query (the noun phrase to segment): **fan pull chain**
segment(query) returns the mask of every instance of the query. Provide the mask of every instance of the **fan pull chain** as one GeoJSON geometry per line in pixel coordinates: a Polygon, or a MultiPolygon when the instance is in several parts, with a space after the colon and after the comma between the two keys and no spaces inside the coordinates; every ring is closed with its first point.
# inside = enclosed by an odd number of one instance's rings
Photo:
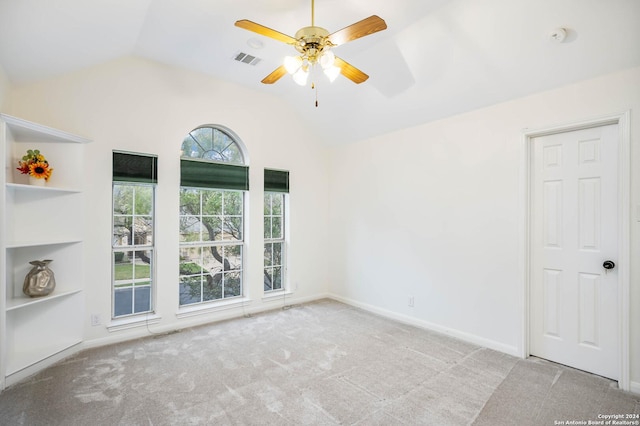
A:
{"type": "Polygon", "coordinates": [[[318,91],[317,87],[313,81],[311,85],[312,90],[315,90],[315,106],[317,109],[318,105],[318,91]]]}

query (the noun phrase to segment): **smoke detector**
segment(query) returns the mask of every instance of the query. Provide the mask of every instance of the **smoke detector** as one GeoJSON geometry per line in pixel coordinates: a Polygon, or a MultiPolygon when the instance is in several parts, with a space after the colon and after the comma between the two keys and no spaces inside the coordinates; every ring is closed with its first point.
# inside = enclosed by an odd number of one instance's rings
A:
{"type": "Polygon", "coordinates": [[[567,35],[567,30],[564,28],[556,28],[549,32],[548,37],[549,40],[556,43],[562,43],[565,39],[567,35]]]}

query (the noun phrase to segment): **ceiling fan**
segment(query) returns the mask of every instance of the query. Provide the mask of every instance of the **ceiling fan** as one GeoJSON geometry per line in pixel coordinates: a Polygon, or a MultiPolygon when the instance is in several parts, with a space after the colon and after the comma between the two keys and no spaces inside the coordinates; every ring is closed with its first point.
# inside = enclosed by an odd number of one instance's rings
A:
{"type": "Polygon", "coordinates": [[[295,82],[301,85],[306,85],[310,72],[316,64],[320,64],[324,72],[332,82],[340,73],[358,85],[367,80],[369,76],[360,70],[333,54],[332,48],[371,34],[381,31],[387,28],[385,21],[376,15],[371,16],[333,33],[329,33],[325,28],[315,26],[314,11],[314,0],[311,0],[311,26],[303,27],[296,32],[295,38],[248,20],[239,20],[235,22],[235,26],[266,36],[293,46],[298,51],[299,55],[285,57],[284,64],[265,77],[261,82],[265,84],[272,84],[288,73],[292,75],[295,82]]]}

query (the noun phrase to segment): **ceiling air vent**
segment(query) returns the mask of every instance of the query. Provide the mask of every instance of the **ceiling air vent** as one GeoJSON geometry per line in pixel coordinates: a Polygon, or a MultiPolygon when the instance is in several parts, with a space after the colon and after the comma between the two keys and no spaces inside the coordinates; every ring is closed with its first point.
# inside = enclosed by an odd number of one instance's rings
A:
{"type": "Polygon", "coordinates": [[[237,61],[247,64],[251,65],[255,65],[259,63],[261,59],[243,52],[240,52],[235,55],[234,59],[237,61]]]}

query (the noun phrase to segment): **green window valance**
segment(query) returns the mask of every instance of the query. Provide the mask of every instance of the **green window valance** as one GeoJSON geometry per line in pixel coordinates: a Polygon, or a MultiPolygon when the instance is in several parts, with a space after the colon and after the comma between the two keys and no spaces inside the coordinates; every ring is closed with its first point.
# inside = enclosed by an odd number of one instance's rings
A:
{"type": "Polygon", "coordinates": [[[209,188],[233,190],[249,190],[249,168],[245,166],[226,164],[204,161],[181,159],[181,186],[190,187],[209,188]]]}
{"type": "Polygon", "coordinates": [[[157,156],[153,155],[129,153],[113,151],[113,181],[144,183],[157,183],[157,156]]]}
{"type": "Polygon", "coordinates": [[[289,193],[289,172],[280,170],[264,169],[264,192],[278,192],[289,193]]]}

